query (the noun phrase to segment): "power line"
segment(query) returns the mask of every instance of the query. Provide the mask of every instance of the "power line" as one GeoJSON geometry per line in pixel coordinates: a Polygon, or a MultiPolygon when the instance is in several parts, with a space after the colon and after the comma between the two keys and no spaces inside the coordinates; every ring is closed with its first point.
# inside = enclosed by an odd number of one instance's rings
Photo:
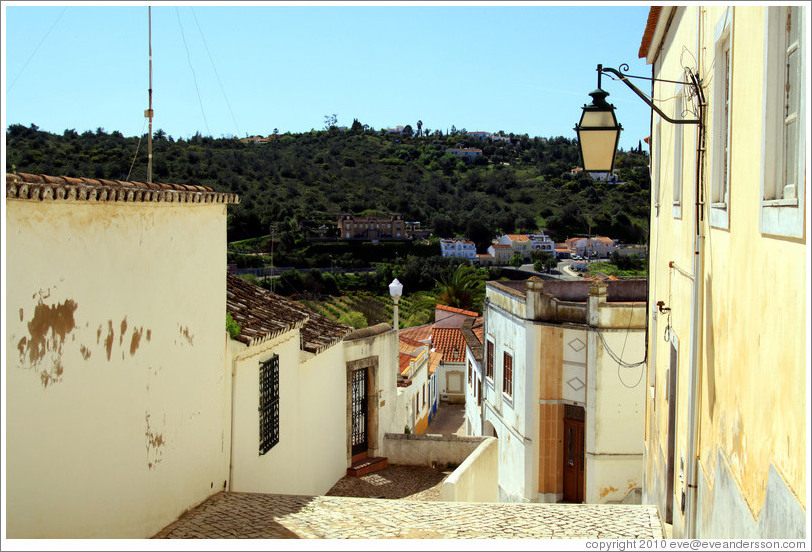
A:
{"type": "Polygon", "coordinates": [[[176,6],[176,13],[183,43],[185,48],[190,69],[193,75],[193,80],[202,114],[208,135],[211,136],[211,132],[209,128],[205,112],[196,77],[196,74],[192,64],[189,49],[185,38],[178,8],[176,6]]]}
{"type": "Polygon", "coordinates": [[[11,91],[19,78],[25,70],[30,62],[41,46],[50,34],[65,12],[67,8],[63,8],[59,15],[47,32],[40,41],[21,69],[8,88],[7,93],[11,91]]]}
{"type": "Polygon", "coordinates": [[[240,130],[234,115],[229,101],[223,86],[212,57],[208,48],[207,42],[198,22],[194,8],[191,9],[197,27],[199,31],[209,58],[216,76],[222,93],[237,131],[237,136],[240,136],[240,130]]]}

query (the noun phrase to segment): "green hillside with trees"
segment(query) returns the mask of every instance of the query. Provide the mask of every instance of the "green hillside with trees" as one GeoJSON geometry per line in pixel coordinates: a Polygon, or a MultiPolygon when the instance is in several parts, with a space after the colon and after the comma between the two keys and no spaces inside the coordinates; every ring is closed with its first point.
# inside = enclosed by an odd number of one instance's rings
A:
{"type": "MultiPolygon", "coordinates": [[[[631,243],[644,243],[648,225],[649,207],[648,155],[641,147],[618,153],[616,169],[621,184],[594,182],[586,174],[569,174],[580,163],[575,140],[562,137],[541,138],[510,134],[510,141],[479,140],[453,128],[447,133],[407,125],[405,135],[392,135],[373,130],[356,120],[351,128],[343,130],[328,124],[336,119],[327,117],[327,129],[296,134],[271,134],[267,143],[245,143],[235,138],[215,138],[197,135],[189,139],[175,139],[158,128],[153,137],[153,181],[209,186],[217,191],[238,193],[242,202],[229,208],[228,235],[229,242],[265,236],[275,222],[280,254],[301,244],[322,225],[333,231],[338,214],[371,211],[402,214],[406,220],[420,221],[437,236],[465,235],[473,239],[481,252],[500,233],[547,231],[557,242],[589,231],[631,243]],[[483,155],[467,164],[445,151],[456,146],[481,148],[483,155]]],[[[119,132],[65,130],[61,135],[40,131],[35,124],[8,126],[6,171],[138,181],[146,181],[147,147],[145,139],[124,136],[119,132]]]]}

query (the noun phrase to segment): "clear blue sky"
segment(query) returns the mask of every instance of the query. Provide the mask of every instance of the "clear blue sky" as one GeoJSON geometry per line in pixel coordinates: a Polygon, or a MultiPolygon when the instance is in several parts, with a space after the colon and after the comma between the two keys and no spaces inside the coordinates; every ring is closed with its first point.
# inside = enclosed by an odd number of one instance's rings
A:
{"type": "MultiPolygon", "coordinates": [[[[324,115],[336,113],[339,125],[350,126],[354,118],[377,129],[423,121],[425,128],[524,133],[534,136],[575,136],[573,128],[597,83],[596,64],[615,67],[628,62],[631,74],[650,76],[650,68],[637,55],[648,12],[648,5],[563,5],[523,3],[516,5],[385,5],[369,6],[254,3],[223,5],[154,2],[152,12],[153,88],[154,126],[179,139],[197,133],[218,137],[305,131],[324,128],[324,115]]],[[[3,2],[5,94],[3,100],[4,128],[11,124],[36,125],[51,132],[105,129],[133,137],[146,132],[144,112],[148,104],[148,9],[145,5],[41,5],[3,2]]],[[[649,109],[624,84],[602,79],[622,125],[621,148],[635,147],[649,132],[649,109]]],[[[649,90],[648,81],[637,81],[642,90],[649,90]]]]}

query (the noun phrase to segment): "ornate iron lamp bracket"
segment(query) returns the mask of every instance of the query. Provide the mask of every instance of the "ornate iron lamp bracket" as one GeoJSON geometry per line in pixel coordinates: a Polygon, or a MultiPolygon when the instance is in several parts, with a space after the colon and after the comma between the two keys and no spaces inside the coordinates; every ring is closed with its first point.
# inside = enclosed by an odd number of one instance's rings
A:
{"type": "Polygon", "coordinates": [[[698,76],[694,72],[689,70],[690,82],[665,80],[645,77],[637,77],[623,73],[622,71],[628,71],[629,67],[626,63],[620,65],[621,71],[611,68],[605,68],[599,63],[597,67],[598,75],[598,88],[601,89],[601,75],[605,73],[613,75],[623,82],[639,97],[660,116],[667,121],[673,124],[693,124],[702,125],[701,117],[696,119],[675,119],[667,115],[655,105],[651,99],[647,96],[628,79],[631,78],[641,78],[658,82],[672,82],[691,86],[699,101],[700,109],[704,106],[704,96],[698,76]]]}

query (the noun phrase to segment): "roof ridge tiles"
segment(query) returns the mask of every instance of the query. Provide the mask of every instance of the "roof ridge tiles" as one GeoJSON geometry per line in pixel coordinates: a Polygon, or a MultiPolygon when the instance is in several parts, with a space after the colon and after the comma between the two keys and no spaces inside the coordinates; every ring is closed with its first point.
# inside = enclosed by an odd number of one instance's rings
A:
{"type": "Polygon", "coordinates": [[[6,173],[6,197],[13,199],[109,201],[132,202],[216,203],[235,204],[240,202],[237,194],[218,192],[206,186],[166,183],[150,183],[81,177],[59,176],[25,173],[6,173]]]}

